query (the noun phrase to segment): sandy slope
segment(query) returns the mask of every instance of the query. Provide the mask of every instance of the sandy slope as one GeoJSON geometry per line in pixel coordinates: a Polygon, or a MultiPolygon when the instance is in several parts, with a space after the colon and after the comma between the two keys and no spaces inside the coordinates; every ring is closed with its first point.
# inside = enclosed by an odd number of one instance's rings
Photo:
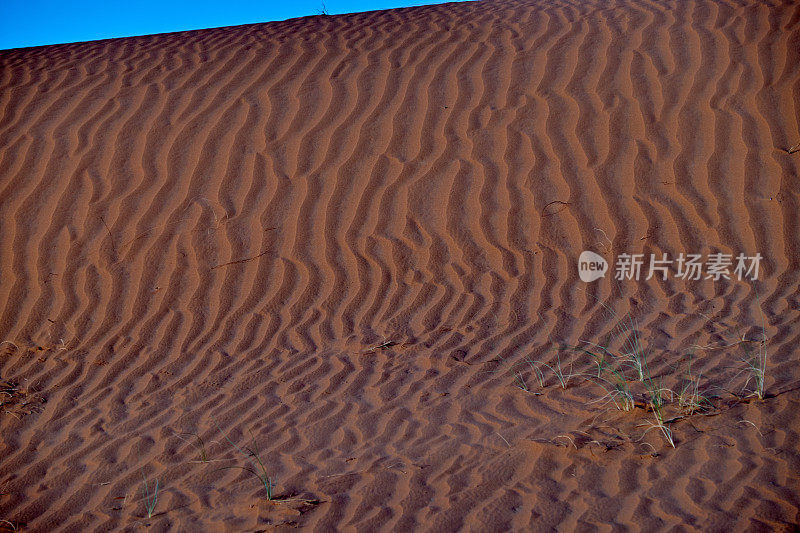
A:
{"type": "Polygon", "coordinates": [[[800,269],[798,154],[786,153],[800,138],[800,7],[789,2],[721,1],[550,2],[521,0],[448,5],[0,52],[0,341],[0,518],[30,531],[81,531],[152,527],[185,531],[258,530],[286,524],[324,530],[589,529],[600,524],[656,530],[680,524],[711,530],[787,528],[800,521],[800,269]],[[586,339],[621,351],[627,339],[606,307],[633,317],[653,375],[677,392],[691,369],[715,407],[673,423],[676,449],[641,424],[652,419],[638,388],[634,412],[620,412],[603,398],[590,357],[571,348],[586,339]],[[578,278],[576,259],[585,248],[603,254],[740,252],[764,255],[760,282],[660,280],[582,283],[578,278]],[[762,327],[768,336],[767,399],[740,400],[751,385],[737,367],[747,349],[758,349],[762,327]],[[234,447],[254,442],[277,483],[278,502],[268,503],[257,478],[238,468],[249,463],[234,447]],[[575,376],[564,391],[546,366],[542,388],[526,359],[567,367],[575,376]],[[153,518],[143,518],[142,473],[162,487],[153,518]]]}

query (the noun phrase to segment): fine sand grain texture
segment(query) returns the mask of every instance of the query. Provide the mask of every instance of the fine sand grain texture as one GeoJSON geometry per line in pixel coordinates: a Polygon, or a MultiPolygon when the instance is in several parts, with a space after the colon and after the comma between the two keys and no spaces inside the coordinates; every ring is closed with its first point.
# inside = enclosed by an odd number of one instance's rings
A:
{"type": "Polygon", "coordinates": [[[300,527],[321,531],[589,530],[605,524],[617,529],[790,530],[800,522],[800,155],[791,149],[800,142],[800,3],[741,0],[606,1],[511,0],[451,4],[0,52],[0,528],[24,531],[247,531],[300,527]],[[583,283],[576,262],[584,249],[612,259],[620,254],[762,254],[758,280],[611,279],[583,283]],[[640,380],[634,358],[647,358],[640,380]]]}

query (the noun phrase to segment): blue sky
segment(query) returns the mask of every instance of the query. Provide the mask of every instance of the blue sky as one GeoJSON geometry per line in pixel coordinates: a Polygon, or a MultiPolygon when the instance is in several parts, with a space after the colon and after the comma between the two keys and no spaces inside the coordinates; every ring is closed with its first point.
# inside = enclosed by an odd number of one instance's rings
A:
{"type": "MultiPolygon", "coordinates": [[[[322,0],[253,1],[235,0],[154,1],[98,0],[57,1],[51,0],[0,0],[0,49],[13,48],[141,35],[279,20],[317,14],[322,7],[322,0]]],[[[443,3],[435,0],[324,0],[329,14],[339,14],[407,6],[443,3]]]]}

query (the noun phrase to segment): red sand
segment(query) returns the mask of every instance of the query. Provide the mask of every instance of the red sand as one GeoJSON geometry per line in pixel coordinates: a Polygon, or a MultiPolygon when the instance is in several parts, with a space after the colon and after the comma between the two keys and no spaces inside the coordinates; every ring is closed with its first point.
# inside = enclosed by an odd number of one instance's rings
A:
{"type": "Polygon", "coordinates": [[[261,530],[283,525],[325,530],[475,531],[699,528],[712,531],[791,529],[800,521],[800,269],[798,154],[787,153],[800,139],[800,5],[746,1],[547,2],[538,0],[465,3],[0,52],[0,341],[0,527],[32,531],[176,530],[181,531],[261,530]],[[591,357],[573,348],[586,339],[623,352],[626,339],[605,307],[632,316],[653,376],[677,395],[692,377],[711,401],[704,412],[688,413],[669,401],[674,450],[651,421],[646,392],[628,371],[636,407],[627,413],[605,400],[591,357]],[[622,253],[762,253],[761,281],[579,281],[576,263],[583,249],[613,257],[622,253]],[[739,370],[742,356],[767,348],[766,399],[746,397],[754,382],[739,370]],[[253,444],[277,485],[273,502],[236,447],[253,444]],[[541,387],[528,358],[575,373],[565,390],[547,366],[541,387]],[[161,487],[152,518],[145,517],[142,476],[161,487]]]}

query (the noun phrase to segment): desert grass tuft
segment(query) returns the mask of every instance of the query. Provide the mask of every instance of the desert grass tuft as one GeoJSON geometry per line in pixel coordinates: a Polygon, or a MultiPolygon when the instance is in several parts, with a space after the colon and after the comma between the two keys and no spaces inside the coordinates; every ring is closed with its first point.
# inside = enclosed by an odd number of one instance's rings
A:
{"type": "Polygon", "coordinates": [[[200,463],[202,464],[219,461],[219,459],[210,459],[206,448],[204,439],[196,432],[184,432],[175,434],[181,441],[187,442],[187,439],[182,436],[194,437],[191,441],[192,446],[196,449],[198,454],[197,459],[188,462],[193,463],[200,463]]]}
{"type": "Polygon", "coordinates": [[[196,437],[197,442],[197,446],[199,453],[199,461],[203,463],[207,463],[209,461],[204,442],[202,438],[201,438],[199,434],[194,433],[193,436],[196,437]]]}
{"type": "Polygon", "coordinates": [[[526,361],[530,367],[533,373],[536,377],[537,381],[539,384],[540,388],[543,388],[545,383],[544,376],[542,372],[530,358],[526,358],[526,361]]]}
{"type": "Polygon", "coordinates": [[[742,342],[744,354],[740,361],[743,368],[737,375],[743,373],[747,374],[747,379],[743,387],[744,392],[749,392],[748,396],[754,396],[761,400],[765,398],[765,381],[767,370],[767,351],[766,344],[768,339],[766,333],[766,321],[759,302],[758,293],[756,293],[756,300],[762,320],[761,328],[762,330],[761,339],[757,342],[757,347],[754,351],[749,346],[752,342],[748,343],[742,342]]]}
{"type": "Polygon", "coordinates": [[[678,405],[680,409],[684,414],[689,415],[699,411],[705,411],[713,406],[707,396],[701,392],[699,386],[701,375],[694,377],[689,377],[685,382],[678,396],[678,405]]]}
{"type": "Polygon", "coordinates": [[[693,354],[689,356],[688,370],[680,391],[677,395],[678,406],[681,412],[687,416],[699,411],[705,411],[713,407],[713,405],[707,395],[700,390],[700,382],[703,374],[695,376],[692,371],[693,354]]]}
{"type": "Polygon", "coordinates": [[[611,379],[607,379],[602,377],[596,378],[598,384],[606,390],[607,395],[595,401],[604,401],[613,403],[618,410],[627,411],[631,411],[635,406],[634,397],[627,380],[621,372],[611,369],[611,379]]]}
{"type": "Polygon", "coordinates": [[[544,388],[545,384],[545,379],[542,370],[538,367],[536,362],[532,361],[528,356],[525,360],[531,371],[531,377],[527,381],[525,378],[525,373],[520,370],[514,370],[513,374],[514,376],[515,385],[523,391],[530,392],[531,383],[527,382],[534,377],[538,383],[540,388],[544,388]]]}
{"type": "Polygon", "coordinates": [[[654,410],[655,422],[652,422],[641,424],[649,427],[642,436],[642,439],[650,430],[655,429],[660,430],[668,444],[673,448],[676,448],[675,443],[673,438],[672,431],[668,424],[664,422],[663,413],[661,410],[654,410]]]}
{"type": "Polygon", "coordinates": [[[225,438],[234,448],[252,461],[252,465],[243,467],[241,466],[232,466],[222,468],[224,469],[238,469],[255,475],[264,487],[267,495],[267,499],[271,501],[274,497],[275,479],[268,474],[268,471],[262,460],[258,449],[255,444],[255,437],[251,434],[253,441],[252,446],[243,448],[237,445],[226,435],[215,421],[213,421],[225,438]]]}
{"type": "Polygon", "coordinates": [[[670,390],[663,387],[660,382],[656,382],[649,374],[649,371],[645,377],[644,383],[647,391],[647,399],[648,405],[655,417],[655,423],[645,423],[648,427],[645,434],[652,429],[659,429],[668,443],[675,449],[675,445],[671,429],[665,421],[664,410],[666,403],[666,397],[667,393],[672,394],[670,390]]]}
{"type": "Polygon", "coordinates": [[[530,390],[526,382],[522,373],[516,370],[514,374],[517,387],[526,392],[529,392],[530,390]]]}
{"type": "Polygon", "coordinates": [[[763,346],[765,341],[762,341],[759,345],[758,349],[752,352],[745,348],[745,355],[742,359],[744,371],[749,375],[743,387],[745,392],[749,392],[749,396],[754,396],[763,401],[765,388],[764,384],[766,369],[766,357],[764,353],[765,350],[763,346]],[[752,384],[752,388],[748,388],[752,384]]]}
{"type": "MultiPolygon", "coordinates": [[[[598,366],[598,372],[602,371],[602,366],[609,366],[604,357],[607,355],[617,361],[622,368],[629,368],[633,370],[640,381],[645,380],[646,354],[642,347],[638,330],[638,322],[628,312],[614,327],[612,334],[625,336],[621,353],[615,353],[607,346],[583,340],[582,343],[601,350],[600,354],[585,349],[581,350],[592,356],[598,366]]],[[[605,304],[600,304],[607,308],[605,304]]]]}
{"type": "Polygon", "coordinates": [[[142,470],[143,482],[142,492],[143,494],[143,499],[148,518],[152,518],[158,499],[159,485],[159,481],[156,477],[154,488],[151,494],[149,483],[146,476],[142,470]]]}
{"type": "Polygon", "coordinates": [[[572,367],[570,364],[570,372],[566,373],[562,367],[559,354],[557,354],[555,365],[551,365],[546,363],[539,363],[543,366],[551,370],[557,378],[560,385],[562,389],[566,389],[568,386],[570,381],[575,375],[572,371],[572,367]]]}
{"type": "MultiPolygon", "coordinates": [[[[647,426],[642,438],[655,428],[672,448],[677,446],[671,425],[698,412],[706,412],[717,408],[712,399],[719,397],[711,394],[712,390],[726,391],[740,397],[740,395],[722,387],[703,383],[703,374],[692,372],[693,354],[690,355],[688,372],[679,378],[675,388],[667,388],[660,377],[653,377],[649,367],[649,347],[646,351],[641,343],[639,323],[629,312],[622,319],[618,319],[611,332],[611,339],[621,334],[625,336],[620,348],[612,348],[613,343],[602,344],[582,339],[575,349],[580,353],[588,355],[596,368],[590,380],[605,389],[605,395],[594,401],[614,404],[618,410],[628,411],[641,407],[653,414],[639,426],[647,426]],[[642,402],[638,401],[640,388],[642,390],[642,402]]],[[[765,398],[768,353],[767,346],[766,320],[756,293],[756,298],[761,316],[761,339],[752,339],[738,331],[734,343],[727,339],[721,344],[714,342],[705,346],[693,345],[699,350],[745,350],[745,355],[739,360],[738,373],[731,380],[745,373],[747,378],[743,388],[749,395],[761,399],[765,398]]],[[[721,334],[726,338],[733,328],[727,325],[721,334]]],[[[598,300],[601,306],[615,317],[614,311],[598,300]]],[[[721,335],[715,327],[712,334],[721,335]]],[[[711,317],[698,313],[712,322],[711,317]]],[[[554,371],[561,370],[559,365],[554,371]]]]}
{"type": "Polygon", "coordinates": [[[20,524],[17,522],[13,522],[8,520],[2,519],[0,519],[0,526],[11,531],[19,531],[20,524]]]}
{"type": "Polygon", "coordinates": [[[669,426],[669,422],[665,422],[663,410],[663,404],[659,404],[652,403],[650,404],[656,422],[647,422],[641,425],[647,426],[648,428],[641,437],[643,438],[650,430],[655,429],[660,430],[668,444],[673,448],[675,448],[675,444],[671,428],[669,426]]]}
{"type": "Polygon", "coordinates": [[[748,367],[755,382],[754,394],[760,399],[764,399],[767,359],[767,352],[766,345],[767,341],[766,328],[766,322],[764,314],[760,304],[760,300],[756,292],[756,300],[762,320],[762,338],[755,353],[755,357],[751,361],[748,367]]]}
{"type": "MultiPolygon", "coordinates": [[[[578,448],[573,439],[571,436],[564,434],[560,434],[562,435],[558,435],[553,439],[554,441],[559,438],[563,438],[567,439],[572,446],[577,450],[578,448]]],[[[564,446],[568,447],[567,445],[564,446]]]]}
{"type": "Polygon", "coordinates": [[[584,353],[588,355],[592,358],[592,362],[596,365],[597,369],[596,375],[595,377],[599,379],[602,378],[603,373],[610,368],[610,361],[606,356],[606,352],[600,353],[596,353],[592,351],[584,349],[579,346],[577,350],[584,353]]]}

